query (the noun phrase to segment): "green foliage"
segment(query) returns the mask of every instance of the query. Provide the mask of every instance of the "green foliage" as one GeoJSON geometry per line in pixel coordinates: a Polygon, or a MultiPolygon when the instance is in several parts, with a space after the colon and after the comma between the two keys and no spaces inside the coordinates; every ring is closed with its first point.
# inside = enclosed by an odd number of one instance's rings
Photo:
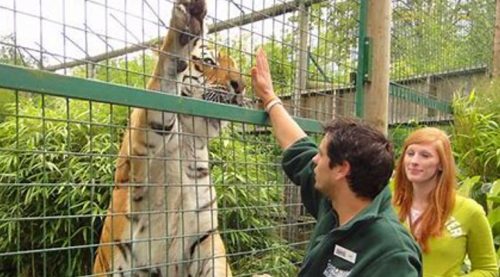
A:
{"type": "Polygon", "coordinates": [[[27,67],[33,67],[38,63],[33,58],[29,56],[22,52],[19,48],[16,48],[12,45],[15,45],[15,34],[8,34],[10,35],[0,36],[0,51],[0,63],[20,65],[27,67]]]}
{"type": "Polygon", "coordinates": [[[78,67],[73,72],[74,76],[87,78],[92,76],[99,80],[117,84],[121,84],[141,88],[145,88],[150,76],[151,72],[153,72],[153,68],[155,61],[155,56],[145,54],[140,56],[132,58],[126,57],[122,57],[110,60],[108,60],[98,63],[95,67],[95,72],[89,72],[87,67],[78,67]]]}
{"type": "MultiPolygon", "coordinates": [[[[27,67],[34,67],[37,62],[32,58],[26,55],[18,49],[10,45],[15,45],[15,38],[14,34],[4,36],[0,36],[0,63],[19,65],[27,67]]],[[[15,103],[16,95],[13,90],[3,89],[5,88],[0,88],[0,122],[2,122],[8,114],[5,106],[10,103],[15,103]]]]}
{"type": "MultiPolygon", "coordinates": [[[[439,0],[435,1],[421,0],[398,0],[393,2],[393,10],[391,44],[391,78],[398,79],[427,74],[457,70],[488,65],[492,58],[495,2],[490,0],[460,1],[439,0]]],[[[312,5],[310,23],[312,36],[310,52],[315,58],[322,69],[322,74],[312,63],[309,67],[309,79],[324,81],[323,73],[337,84],[349,84],[348,73],[356,70],[357,58],[359,24],[359,1],[326,1],[320,4],[312,5]]]]}
{"type": "Polygon", "coordinates": [[[421,125],[414,123],[415,124],[407,125],[398,125],[393,128],[390,128],[388,137],[390,138],[393,144],[395,157],[397,160],[401,154],[404,141],[411,132],[421,127],[421,125]]]}
{"type": "Polygon", "coordinates": [[[318,69],[314,64],[310,64],[308,72],[310,74],[309,79],[313,80],[334,82],[336,84],[346,85],[350,83],[348,76],[350,72],[356,71],[357,61],[353,56],[358,47],[359,13],[359,2],[355,1],[327,1],[312,6],[310,20],[310,24],[318,30],[318,35],[311,43],[311,53],[314,58],[321,69],[318,69]]]}
{"type": "Polygon", "coordinates": [[[285,276],[295,275],[298,268],[294,265],[302,259],[300,252],[287,246],[287,242],[282,239],[275,226],[280,226],[286,215],[282,202],[284,188],[281,184],[283,179],[279,164],[276,160],[280,152],[270,135],[240,135],[242,130],[236,126],[236,132],[233,124],[233,132],[224,134],[221,138],[213,140],[210,147],[214,164],[212,171],[213,181],[217,189],[220,214],[219,220],[225,243],[230,253],[244,253],[231,258],[231,263],[235,273],[264,272],[274,275],[285,276]]]}
{"type": "MultiPolygon", "coordinates": [[[[453,104],[454,117],[453,136],[453,145],[457,163],[460,171],[459,177],[460,181],[459,193],[471,197],[483,206],[487,214],[496,246],[500,250],[500,135],[500,116],[497,111],[500,104],[499,84],[500,80],[493,80],[480,85],[467,96],[455,97],[453,104]]],[[[497,256],[500,260],[500,251],[497,256]]]]}
{"type": "MultiPolygon", "coordinates": [[[[0,126],[0,184],[0,232],[5,235],[0,236],[0,251],[4,253],[35,249],[56,249],[60,247],[76,247],[96,243],[99,235],[99,216],[104,214],[108,204],[112,183],[114,155],[117,151],[117,136],[110,132],[110,127],[102,127],[93,124],[125,124],[125,113],[119,109],[110,112],[110,105],[92,103],[81,101],[67,101],[62,98],[38,97],[20,98],[19,109],[19,117],[8,117],[0,126]]],[[[9,256],[2,258],[2,266],[8,277],[19,274],[24,276],[41,274],[45,270],[48,276],[58,276],[79,275],[89,271],[90,260],[95,249],[80,250],[77,248],[65,251],[48,251],[26,255],[9,256]],[[17,264],[19,268],[20,272],[15,272],[17,264]]],[[[7,112],[15,115],[15,105],[6,105],[7,112]]]]}
{"type": "Polygon", "coordinates": [[[239,274],[244,275],[250,272],[255,273],[266,273],[272,276],[297,276],[298,270],[297,264],[301,262],[303,258],[303,254],[302,251],[297,251],[282,243],[277,242],[275,245],[270,245],[269,250],[261,251],[264,253],[252,253],[244,255],[238,262],[238,267],[234,274],[239,274]]]}
{"type": "Polygon", "coordinates": [[[462,175],[467,176],[481,176],[482,181],[486,182],[490,182],[500,178],[500,115],[497,108],[500,107],[500,92],[498,88],[500,84],[500,80],[497,80],[480,86],[467,96],[456,98],[453,103],[454,121],[453,136],[454,150],[457,154],[457,162],[462,175]]]}
{"type": "Polygon", "coordinates": [[[15,91],[0,88],[0,122],[4,121],[5,117],[9,115],[8,114],[6,107],[7,104],[14,104],[16,100],[16,96],[14,92],[15,91]]]}
{"type": "Polygon", "coordinates": [[[294,79],[295,81],[294,73],[296,66],[293,62],[293,48],[284,44],[292,43],[290,37],[281,42],[279,42],[273,39],[271,42],[265,44],[263,47],[268,56],[270,65],[271,73],[273,77],[273,82],[274,88],[277,94],[290,94],[290,87],[294,87],[294,79]]]}

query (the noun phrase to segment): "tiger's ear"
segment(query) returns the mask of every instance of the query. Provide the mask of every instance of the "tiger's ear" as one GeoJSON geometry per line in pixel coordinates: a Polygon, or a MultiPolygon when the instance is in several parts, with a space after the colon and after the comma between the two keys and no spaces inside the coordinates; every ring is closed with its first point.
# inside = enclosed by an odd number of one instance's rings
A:
{"type": "Polygon", "coordinates": [[[227,50],[226,48],[226,50],[222,50],[218,51],[218,60],[227,60],[229,58],[229,54],[227,50]]]}

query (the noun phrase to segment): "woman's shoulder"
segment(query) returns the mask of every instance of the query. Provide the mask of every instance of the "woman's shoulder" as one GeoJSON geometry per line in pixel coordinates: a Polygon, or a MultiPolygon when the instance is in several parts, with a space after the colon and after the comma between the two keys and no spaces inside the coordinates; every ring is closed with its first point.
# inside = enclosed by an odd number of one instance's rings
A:
{"type": "Polygon", "coordinates": [[[462,195],[457,195],[455,201],[455,206],[453,211],[453,215],[456,216],[460,215],[468,217],[471,216],[485,215],[485,212],[482,206],[474,200],[468,197],[460,196],[462,195]]]}

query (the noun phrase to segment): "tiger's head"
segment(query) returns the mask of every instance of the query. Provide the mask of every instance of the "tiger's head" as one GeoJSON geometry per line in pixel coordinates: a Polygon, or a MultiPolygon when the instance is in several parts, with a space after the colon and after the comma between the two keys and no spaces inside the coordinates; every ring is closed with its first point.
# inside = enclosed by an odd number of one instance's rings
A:
{"type": "Polygon", "coordinates": [[[242,106],[246,87],[245,83],[235,61],[228,55],[222,52],[218,52],[203,45],[193,50],[190,61],[186,67],[182,79],[181,95],[220,103],[242,106]]]}
{"type": "MultiPolygon", "coordinates": [[[[228,55],[224,53],[215,51],[203,45],[192,50],[190,62],[185,64],[181,79],[182,81],[180,91],[182,96],[226,104],[242,106],[244,103],[244,97],[246,86],[241,74],[235,61],[228,55]]],[[[194,121],[192,117],[185,115],[180,115],[180,119],[183,124],[184,131],[191,133],[196,133],[202,136],[215,137],[224,124],[220,120],[196,117],[194,121]]]]}

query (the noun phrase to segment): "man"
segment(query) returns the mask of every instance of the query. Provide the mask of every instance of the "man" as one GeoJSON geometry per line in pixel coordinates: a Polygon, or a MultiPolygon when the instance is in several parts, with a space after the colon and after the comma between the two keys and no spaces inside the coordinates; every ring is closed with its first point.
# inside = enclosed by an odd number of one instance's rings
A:
{"type": "Polygon", "coordinates": [[[391,205],[391,196],[387,184],[394,166],[392,146],[382,133],[367,125],[357,121],[337,119],[328,124],[325,129],[326,133],[318,149],[287,112],[274,92],[268,62],[263,50],[258,49],[256,59],[256,65],[251,72],[255,94],[261,99],[268,114],[276,137],[283,150],[283,167],[288,177],[296,184],[301,186],[302,199],[306,208],[317,220],[299,276],[407,276],[421,276],[421,256],[419,248],[398,220],[391,205]]]}

